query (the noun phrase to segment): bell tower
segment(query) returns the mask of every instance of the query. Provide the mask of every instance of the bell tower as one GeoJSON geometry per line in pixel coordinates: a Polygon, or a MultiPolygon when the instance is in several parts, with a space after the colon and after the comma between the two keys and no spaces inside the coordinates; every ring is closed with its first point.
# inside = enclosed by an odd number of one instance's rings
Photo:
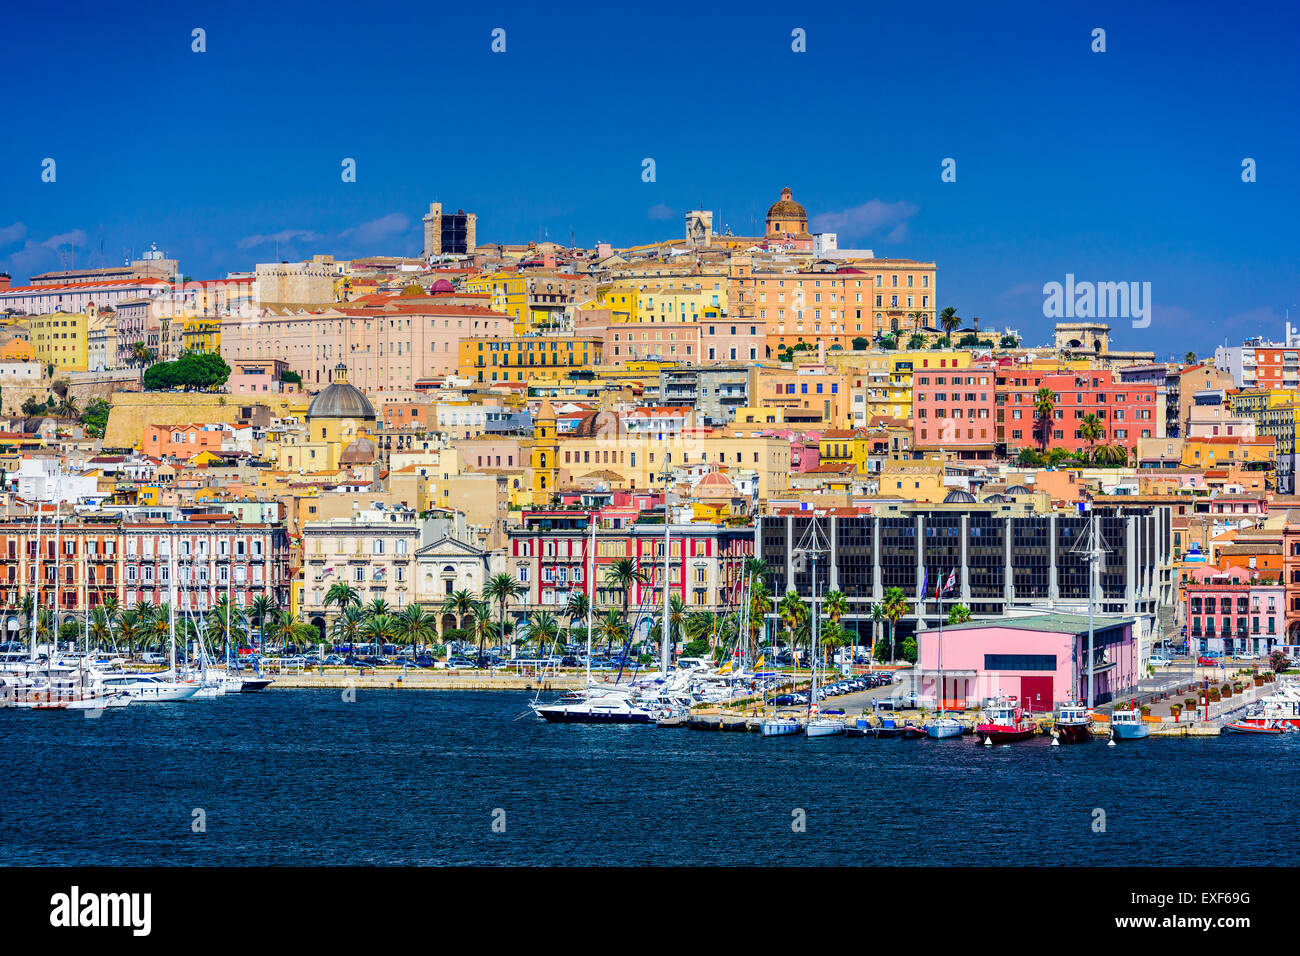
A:
{"type": "Polygon", "coordinates": [[[532,495],[534,505],[545,505],[558,488],[558,443],[556,414],[548,398],[543,400],[533,421],[533,438],[530,461],[532,472],[532,495]]]}

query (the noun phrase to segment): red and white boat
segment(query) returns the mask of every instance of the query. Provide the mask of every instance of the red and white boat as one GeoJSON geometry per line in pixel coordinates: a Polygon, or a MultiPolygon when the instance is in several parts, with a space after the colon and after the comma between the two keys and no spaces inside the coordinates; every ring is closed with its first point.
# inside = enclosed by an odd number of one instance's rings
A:
{"type": "Polygon", "coordinates": [[[1016,698],[997,698],[995,705],[984,708],[985,721],[976,727],[976,734],[980,742],[987,745],[1007,743],[1029,739],[1037,733],[1038,728],[1028,712],[1016,705],[1016,698]]]}
{"type": "Polygon", "coordinates": [[[1261,700],[1235,723],[1238,727],[1266,729],[1300,730],[1300,693],[1294,685],[1287,685],[1268,697],[1261,700]]]}

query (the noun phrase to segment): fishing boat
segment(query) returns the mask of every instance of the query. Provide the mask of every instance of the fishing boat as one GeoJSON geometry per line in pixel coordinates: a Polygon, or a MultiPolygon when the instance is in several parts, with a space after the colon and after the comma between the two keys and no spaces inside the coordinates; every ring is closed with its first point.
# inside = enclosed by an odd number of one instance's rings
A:
{"type": "Polygon", "coordinates": [[[924,727],[909,722],[903,725],[901,729],[901,735],[903,739],[921,739],[926,737],[927,733],[924,727]]]}
{"type": "Polygon", "coordinates": [[[933,739],[945,739],[959,737],[964,733],[965,728],[963,723],[958,718],[941,714],[924,726],[925,735],[933,739]]]}
{"type": "Polygon", "coordinates": [[[1141,739],[1149,737],[1150,727],[1142,718],[1141,711],[1134,709],[1113,712],[1110,721],[1112,739],[1141,739]]]}
{"type": "Polygon", "coordinates": [[[984,712],[985,721],[976,726],[976,734],[982,744],[996,744],[1027,740],[1036,734],[1038,728],[1027,712],[1016,706],[1014,697],[1010,698],[997,698],[994,704],[986,708],[984,712]]]}
{"type": "Polygon", "coordinates": [[[1072,703],[1062,704],[1058,711],[1054,724],[1054,737],[1062,743],[1075,743],[1088,742],[1091,738],[1092,714],[1086,706],[1072,703]]]}

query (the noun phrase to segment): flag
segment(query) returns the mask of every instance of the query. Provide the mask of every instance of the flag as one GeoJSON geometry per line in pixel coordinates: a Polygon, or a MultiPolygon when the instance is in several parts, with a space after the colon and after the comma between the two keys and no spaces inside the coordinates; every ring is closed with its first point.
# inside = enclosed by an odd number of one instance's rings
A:
{"type": "Polygon", "coordinates": [[[918,600],[924,597],[928,588],[928,569],[923,569],[923,577],[918,588],[917,595],[918,600]]]}
{"type": "Polygon", "coordinates": [[[765,663],[765,654],[761,653],[759,658],[753,667],[756,671],[764,667],[765,663]]]}
{"type": "Polygon", "coordinates": [[[943,588],[944,593],[948,593],[954,588],[956,581],[956,570],[955,568],[951,570],[943,588]]]}

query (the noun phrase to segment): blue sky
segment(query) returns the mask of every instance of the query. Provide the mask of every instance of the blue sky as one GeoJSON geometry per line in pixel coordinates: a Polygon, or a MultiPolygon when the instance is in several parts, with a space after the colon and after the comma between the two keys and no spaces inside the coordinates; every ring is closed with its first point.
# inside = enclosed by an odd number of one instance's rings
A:
{"type": "Polygon", "coordinates": [[[480,241],[551,239],[626,244],[680,235],[684,210],[703,206],[739,234],[753,230],[783,185],[846,244],[939,263],[939,304],[1046,339],[1042,285],[1065,278],[1151,282],[1154,320],[1146,330],[1115,321],[1118,345],[1176,354],[1253,334],[1280,335],[1285,309],[1300,323],[1299,65],[1300,4],[1175,3],[891,4],[527,5],[485,3],[463,12],[428,3],[376,6],[322,1],[310,4],[70,5],[25,3],[8,11],[3,71],[7,120],[0,156],[0,266],[17,280],[60,266],[59,247],[74,243],[79,265],[110,263],[155,241],[197,279],[222,276],[280,256],[419,253],[419,217],[431,199],[478,212],[480,241]],[[1244,157],[1257,160],[1258,182],[1240,181],[1244,157]],[[57,160],[57,182],[40,182],[43,158],[57,160]],[[207,53],[190,52],[194,27],[206,29],[207,53]],[[940,162],[957,160],[957,182],[940,182],[940,162]],[[489,50],[494,27],[506,29],[506,53],[489,50]],[[345,156],[357,160],[357,182],[340,181],[345,156]],[[1106,53],[1089,49],[1095,27],[1106,29],[1106,53]],[[790,50],[794,28],[806,30],[807,53],[790,50]],[[640,179],[645,157],[656,160],[656,182],[640,179]]]}

